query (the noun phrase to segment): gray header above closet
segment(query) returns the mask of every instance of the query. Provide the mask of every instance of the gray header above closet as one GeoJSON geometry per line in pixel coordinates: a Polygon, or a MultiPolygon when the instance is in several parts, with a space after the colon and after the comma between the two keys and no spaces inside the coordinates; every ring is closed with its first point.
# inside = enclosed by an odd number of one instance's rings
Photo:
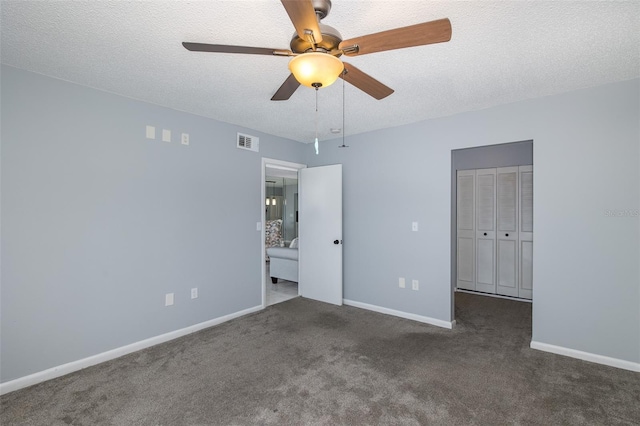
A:
{"type": "Polygon", "coordinates": [[[455,170],[462,170],[486,168],[504,167],[524,165],[533,165],[533,140],[516,142],[454,150],[452,152],[452,167],[455,177],[455,170]]]}

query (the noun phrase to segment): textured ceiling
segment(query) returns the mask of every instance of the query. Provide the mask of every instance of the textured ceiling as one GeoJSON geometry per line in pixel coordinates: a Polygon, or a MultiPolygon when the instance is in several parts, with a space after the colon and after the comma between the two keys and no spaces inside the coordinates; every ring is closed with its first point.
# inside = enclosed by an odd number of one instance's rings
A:
{"type": "MultiPolygon", "coordinates": [[[[2,1],[1,63],[134,98],[303,142],[314,140],[314,90],[301,86],[289,101],[271,102],[270,98],[288,75],[286,57],[189,52],[180,45],[182,41],[241,45],[287,49],[294,29],[280,1],[2,1]]],[[[378,53],[344,59],[396,90],[390,97],[378,102],[349,84],[345,87],[347,135],[533,98],[640,76],[640,1],[366,1],[334,0],[331,12],[323,22],[337,28],[345,39],[393,28],[448,17],[453,25],[452,40],[446,43],[378,53]]],[[[321,140],[337,137],[329,129],[342,127],[342,79],[335,84],[319,91],[319,124],[321,140]]]]}

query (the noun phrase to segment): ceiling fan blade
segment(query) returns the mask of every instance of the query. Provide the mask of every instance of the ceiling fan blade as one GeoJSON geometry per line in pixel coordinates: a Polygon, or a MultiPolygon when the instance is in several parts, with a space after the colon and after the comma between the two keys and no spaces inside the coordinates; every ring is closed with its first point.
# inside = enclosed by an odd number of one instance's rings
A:
{"type": "Polygon", "coordinates": [[[292,73],[289,76],[276,92],[271,99],[273,101],[277,101],[288,100],[297,89],[300,85],[300,84],[292,73]]]}
{"type": "Polygon", "coordinates": [[[339,76],[351,84],[378,100],[382,99],[392,94],[394,90],[388,87],[362,71],[350,64],[343,62],[344,66],[346,72],[343,73],[339,76]]]}
{"type": "Polygon", "coordinates": [[[376,33],[342,41],[339,46],[340,49],[344,49],[346,55],[351,56],[373,53],[383,51],[450,41],[452,32],[450,20],[446,18],[442,19],[376,33]],[[350,46],[358,45],[358,49],[349,49],[350,46]]]}
{"type": "Polygon", "coordinates": [[[264,55],[289,56],[293,55],[290,50],[282,49],[262,48],[254,47],[238,46],[214,44],[183,42],[182,44],[187,50],[194,51],[207,52],[230,53],[253,54],[264,55]]]}
{"type": "Polygon", "coordinates": [[[313,44],[321,43],[322,39],[322,36],[313,4],[311,0],[281,0],[281,1],[291,20],[300,38],[313,44]]]}

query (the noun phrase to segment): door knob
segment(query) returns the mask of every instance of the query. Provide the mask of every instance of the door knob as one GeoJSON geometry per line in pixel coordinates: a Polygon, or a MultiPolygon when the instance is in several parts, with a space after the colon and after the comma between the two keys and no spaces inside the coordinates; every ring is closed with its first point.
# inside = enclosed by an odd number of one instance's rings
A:
{"type": "Polygon", "coordinates": [[[333,243],[337,245],[339,244],[339,240],[334,240],[334,242],[333,243]]]}
{"type": "Polygon", "coordinates": [[[510,235],[507,233],[504,235],[507,237],[510,235]]]}
{"type": "Polygon", "coordinates": [[[483,235],[486,236],[487,236],[487,235],[486,231],[483,235]]]}

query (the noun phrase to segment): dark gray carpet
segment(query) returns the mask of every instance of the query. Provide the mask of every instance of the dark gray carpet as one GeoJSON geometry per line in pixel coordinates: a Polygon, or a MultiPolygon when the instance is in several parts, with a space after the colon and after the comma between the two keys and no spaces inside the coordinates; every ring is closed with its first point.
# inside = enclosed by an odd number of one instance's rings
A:
{"type": "Polygon", "coordinates": [[[640,424],[640,374],[532,350],[528,347],[531,336],[531,304],[464,294],[456,294],[457,327],[448,330],[346,306],[338,307],[298,298],[236,320],[66,376],[2,396],[1,401],[1,425],[99,425],[103,424],[126,425],[362,424],[469,424],[488,425],[511,424],[636,424],[640,424]]]}

